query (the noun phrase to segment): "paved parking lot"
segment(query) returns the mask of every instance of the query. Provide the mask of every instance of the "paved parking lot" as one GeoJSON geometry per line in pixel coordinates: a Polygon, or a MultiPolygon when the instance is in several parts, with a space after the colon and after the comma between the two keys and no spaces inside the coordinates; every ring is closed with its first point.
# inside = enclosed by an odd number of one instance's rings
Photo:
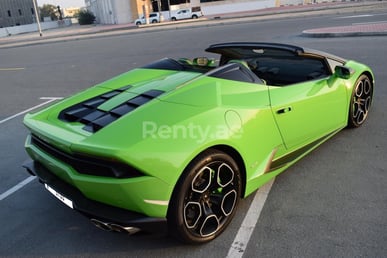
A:
{"type": "Polygon", "coordinates": [[[0,205],[0,218],[4,223],[0,232],[0,256],[11,257],[128,257],[202,257],[209,254],[213,257],[225,257],[237,247],[240,254],[246,257],[352,257],[357,256],[386,257],[387,228],[386,171],[387,122],[384,101],[387,96],[387,91],[383,84],[387,79],[384,67],[387,37],[331,38],[320,39],[300,37],[301,31],[319,27],[330,27],[345,24],[376,22],[387,20],[384,10],[378,12],[365,12],[354,15],[327,15],[323,17],[296,18],[234,24],[148,33],[122,34],[107,37],[4,49],[0,51],[0,76],[1,80],[0,109],[0,205]],[[130,236],[100,231],[80,215],[72,211],[49,194],[42,185],[28,175],[20,166],[27,157],[23,149],[24,140],[28,132],[22,125],[23,112],[45,106],[59,98],[68,96],[130,69],[163,57],[192,57],[204,55],[203,49],[213,42],[246,41],[272,41],[300,45],[321,50],[369,64],[375,73],[377,83],[372,111],[366,124],[359,129],[342,131],[287,171],[276,178],[264,203],[257,198],[263,209],[248,239],[240,242],[236,240],[250,208],[255,204],[255,193],[241,203],[234,221],[223,235],[209,244],[200,246],[186,246],[166,236],[164,232],[130,236]]]}

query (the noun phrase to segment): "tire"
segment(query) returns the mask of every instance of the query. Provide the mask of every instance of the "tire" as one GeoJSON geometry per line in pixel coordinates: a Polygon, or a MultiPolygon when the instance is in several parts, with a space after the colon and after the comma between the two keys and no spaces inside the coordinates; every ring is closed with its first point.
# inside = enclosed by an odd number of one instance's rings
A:
{"type": "Polygon", "coordinates": [[[234,215],[241,196],[241,178],[239,169],[236,162],[228,155],[223,152],[215,150],[207,150],[194,159],[185,170],[179,180],[172,196],[167,216],[169,232],[178,239],[186,243],[195,244],[208,242],[212,240],[222,233],[227,227],[231,221],[234,215]]]}
{"type": "Polygon", "coordinates": [[[199,17],[196,15],[192,15],[192,19],[197,19],[199,17]]]}
{"type": "Polygon", "coordinates": [[[172,17],[171,19],[172,21],[176,21],[177,20],[176,17],[172,17]]]}
{"type": "Polygon", "coordinates": [[[141,22],[136,22],[137,27],[138,26],[141,25],[141,22]]]}
{"type": "Polygon", "coordinates": [[[151,24],[152,23],[157,23],[157,20],[152,20],[151,24]]]}
{"type": "Polygon", "coordinates": [[[352,128],[356,128],[361,126],[366,120],[371,106],[373,94],[373,85],[370,78],[367,75],[363,74],[357,80],[351,96],[349,111],[348,120],[348,127],[352,128]]]}

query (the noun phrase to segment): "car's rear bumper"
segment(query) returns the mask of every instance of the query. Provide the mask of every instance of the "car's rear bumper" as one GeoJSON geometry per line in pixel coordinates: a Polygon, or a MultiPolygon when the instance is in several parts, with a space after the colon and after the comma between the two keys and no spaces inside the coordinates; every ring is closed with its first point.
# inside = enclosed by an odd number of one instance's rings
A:
{"type": "Polygon", "coordinates": [[[23,165],[31,175],[37,176],[40,182],[48,186],[56,192],[57,192],[62,196],[71,201],[73,209],[81,213],[87,217],[104,223],[115,225],[119,225],[123,227],[132,227],[147,231],[158,231],[166,229],[166,218],[156,218],[148,217],[145,215],[120,208],[101,203],[87,198],[77,189],[59,178],[53,174],[39,162],[28,159],[23,165]]]}

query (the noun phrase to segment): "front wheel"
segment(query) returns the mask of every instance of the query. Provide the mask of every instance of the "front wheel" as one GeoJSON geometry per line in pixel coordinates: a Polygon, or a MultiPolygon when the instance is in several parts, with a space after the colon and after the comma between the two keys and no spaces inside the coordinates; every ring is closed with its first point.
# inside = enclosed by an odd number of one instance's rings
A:
{"type": "Polygon", "coordinates": [[[357,80],[351,96],[350,107],[349,106],[348,127],[355,128],[361,126],[365,121],[367,119],[368,115],[371,105],[373,94],[373,85],[370,79],[367,75],[363,74],[357,80]]]}
{"type": "Polygon", "coordinates": [[[241,178],[238,166],[234,160],[226,153],[215,150],[209,150],[204,152],[192,161],[182,175],[177,184],[173,194],[168,212],[168,224],[170,233],[184,242],[189,243],[204,243],[210,241],[222,233],[231,221],[234,214],[241,195],[241,178]]]}

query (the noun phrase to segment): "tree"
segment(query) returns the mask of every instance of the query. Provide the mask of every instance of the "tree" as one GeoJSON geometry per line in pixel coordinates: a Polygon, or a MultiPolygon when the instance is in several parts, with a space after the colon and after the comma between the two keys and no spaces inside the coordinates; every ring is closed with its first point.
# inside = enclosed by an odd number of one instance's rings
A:
{"type": "Polygon", "coordinates": [[[94,14],[91,11],[87,10],[80,10],[78,14],[78,20],[80,25],[93,24],[96,18],[94,14]]]}
{"type": "Polygon", "coordinates": [[[39,7],[40,13],[40,17],[42,17],[41,19],[43,19],[43,17],[49,17],[52,19],[50,20],[58,20],[57,9],[57,7],[51,4],[45,4],[41,7],[39,7]]]}

